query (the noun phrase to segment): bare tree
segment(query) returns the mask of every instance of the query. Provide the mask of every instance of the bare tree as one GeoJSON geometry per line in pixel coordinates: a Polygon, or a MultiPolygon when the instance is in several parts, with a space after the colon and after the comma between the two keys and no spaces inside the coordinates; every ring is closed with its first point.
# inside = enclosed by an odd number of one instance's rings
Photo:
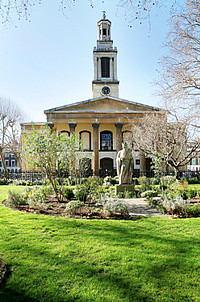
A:
{"type": "Polygon", "coordinates": [[[185,6],[179,14],[175,14],[171,17],[170,30],[166,45],[169,50],[169,55],[163,58],[162,63],[163,67],[163,71],[161,74],[161,81],[159,81],[159,85],[161,86],[160,93],[167,109],[180,117],[180,112],[184,120],[184,116],[190,116],[190,123],[199,127],[200,99],[200,0],[187,0],[185,6]]]}
{"type": "MultiPolygon", "coordinates": [[[[157,7],[159,8],[165,6],[165,0],[117,0],[116,3],[116,9],[121,12],[121,9],[123,9],[127,18],[127,15],[131,24],[133,20],[139,20],[140,22],[144,19],[149,17],[151,12],[152,8],[157,7]]],[[[42,0],[0,0],[0,12],[2,23],[6,22],[10,22],[14,19],[21,19],[25,18],[26,20],[30,20],[31,16],[31,12],[34,6],[43,2],[42,0]]],[[[57,0],[59,9],[64,13],[73,5],[77,3],[77,0],[57,0]]],[[[167,2],[169,7],[173,8],[177,4],[176,0],[171,0],[167,2]]],[[[88,3],[93,8],[97,2],[103,2],[99,0],[89,0],[88,3]]]]}
{"type": "Polygon", "coordinates": [[[5,151],[12,152],[15,156],[19,163],[21,169],[20,144],[20,128],[19,123],[21,120],[23,116],[22,112],[16,104],[12,103],[9,99],[1,98],[0,99],[0,154],[5,172],[6,172],[7,177],[9,177],[9,175],[7,167],[5,163],[4,157],[4,153],[5,151]]]}
{"type": "Polygon", "coordinates": [[[167,122],[167,115],[160,115],[156,114],[153,116],[146,115],[141,121],[141,122],[132,126],[133,138],[133,142],[136,148],[137,148],[147,156],[151,157],[155,166],[156,170],[161,174],[163,173],[164,165],[168,165],[174,170],[176,178],[177,177],[179,170],[184,168],[189,162],[192,158],[196,156],[200,143],[199,139],[193,139],[192,144],[188,144],[188,142],[191,142],[191,137],[194,138],[194,135],[188,127],[188,123],[176,121],[177,122],[167,122]]]}

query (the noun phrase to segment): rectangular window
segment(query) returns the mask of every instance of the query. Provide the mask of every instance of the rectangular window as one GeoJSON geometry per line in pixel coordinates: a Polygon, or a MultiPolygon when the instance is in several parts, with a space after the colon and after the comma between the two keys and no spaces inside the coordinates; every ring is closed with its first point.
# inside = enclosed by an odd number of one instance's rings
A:
{"type": "Polygon", "coordinates": [[[105,78],[109,78],[110,76],[110,58],[104,57],[106,58],[101,58],[101,77],[105,78]]]}
{"type": "Polygon", "coordinates": [[[106,28],[103,28],[103,35],[106,35],[106,28]]]}
{"type": "Polygon", "coordinates": [[[14,167],[15,165],[15,160],[12,160],[11,162],[11,166],[14,167]]]}

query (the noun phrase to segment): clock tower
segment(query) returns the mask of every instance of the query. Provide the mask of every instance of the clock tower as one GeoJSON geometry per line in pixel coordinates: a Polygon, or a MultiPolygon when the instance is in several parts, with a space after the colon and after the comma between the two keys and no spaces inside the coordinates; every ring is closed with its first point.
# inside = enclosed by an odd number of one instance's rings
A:
{"type": "Polygon", "coordinates": [[[117,48],[113,46],[113,42],[111,39],[111,23],[106,17],[105,11],[103,13],[102,19],[97,23],[98,27],[98,35],[97,46],[93,49],[94,71],[94,79],[92,82],[93,98],[109,95],[110,96],[117,97],[119,96],[118,91],[119,86],[119,82],[117,78],[117,48]]]}

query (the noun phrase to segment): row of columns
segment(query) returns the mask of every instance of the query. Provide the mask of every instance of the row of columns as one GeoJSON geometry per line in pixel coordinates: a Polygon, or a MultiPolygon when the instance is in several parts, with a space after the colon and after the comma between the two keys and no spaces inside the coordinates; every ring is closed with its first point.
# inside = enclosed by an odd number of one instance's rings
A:
{"type": "MultiPolygon", "coordinates": [[[[100,122],[92,122],[93,132],[93,153],[94,151],[93,158],[93,171],[94,175],[98,175],[99,171],[99,128],[100,122]]],[[[122,132],[123,122],[117,122],[115,123],[116,131],[116,145],[117,153],[122,147],[122,132]]],[[[70,133],[74,133],[77,125],[76,122],[68,122],[70,130],[70,133]]]]}

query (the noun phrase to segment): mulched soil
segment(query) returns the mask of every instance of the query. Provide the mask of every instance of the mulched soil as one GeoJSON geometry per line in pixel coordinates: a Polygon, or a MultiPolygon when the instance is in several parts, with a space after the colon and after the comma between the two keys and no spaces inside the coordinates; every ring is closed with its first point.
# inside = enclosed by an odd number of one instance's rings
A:
{"type": "Polygon", "coordinates": [[[0,259],[0,286],[2,282],[6,271],[6,267],[2,259],[0,259]]]}
{"type": "Polygon", "coordinates": [[[83,207],[74,214],[70,214],[65,211],[66,205],[69,201],[64,199],[62,203],[57,201],[53,198],[49,198],[48,200],[43,203],[39,205],[34,205],[30,207],[28,204],[22,205],[18,205],[17,207],[11,206],[10,207],[5,199],[3,202],[3,204],[8,207],[14,210],[36,214],[41,214],[53,216],[64,216],[72,218],[98,219],[128,219],[128,220],[132,219],[136,220],[134,218],[128,215],[125,216],[118,213],[112,216],[107,216],[103,213],[97,208],[95,207],[95,203],[86,203],[84,207],[83,207]]]}

